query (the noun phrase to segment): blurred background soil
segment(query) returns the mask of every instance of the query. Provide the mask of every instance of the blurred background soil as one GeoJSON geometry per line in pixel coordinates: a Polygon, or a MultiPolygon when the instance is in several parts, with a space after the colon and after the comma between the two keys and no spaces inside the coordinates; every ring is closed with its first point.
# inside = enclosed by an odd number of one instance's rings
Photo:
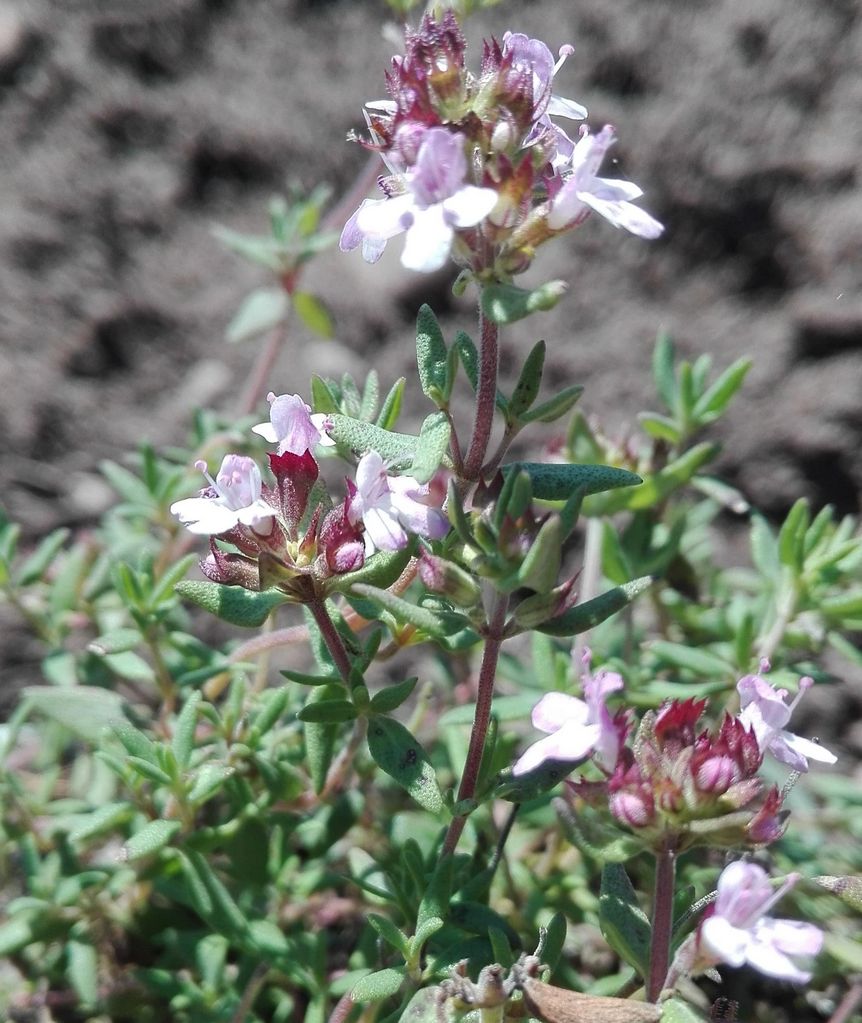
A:
{"type": "MultiPolygon", "coordinates": [[[[223,248],[211,235],[212,225],[266,234],[268,199],[291,184],[331,183],[336,197],[346,192],[365,164],[364,153],[344,137],[362,124],[361,103],[383,95],[383,71],[399,45],[382,31],[389,10],[378,0],[0,0],[0,245],[0,494],[30,541],[59,525],[87,528],[115,498],[97,469],[102,458],[120,459],[144,439],[160,447],[185,442],[193,407],[234,408],[256,347],[226,345],[223,332],[243,296],[267,277],[223,248]]],[[[549,341],[546,388],[585,383],[582,405],[612,435],[623,434],[639,410],[655,405],[649,367],[656,332],[666,328],[686,358],[710,351],[721,368],[743,353],[756,359],[742,395],[722,429],[722,474],[768,515],[780,517],[800,494],[855,514],[862,482],[862,117],[862,12],[856,0],[519,0],[478,14],[468,27],[471,66],[478,67],[480,37],[510,28],[577,49],[558,78],[557,92],[587,104],[594,128],[611,121],[620,132],[615,165],[606,169],[644,187],[642,205],[668,226],[656,244],[625,235],[596,217],[540,257],[529,276],[531,284],[561,276],[572,289],[556,309],[505,331],[503,373],[510,375],[537,336],[549,341]]],[[[357,373],[375,363],[386,385],[413,370],[413,321],[420,301],[431,301],[448,331],[475,328],[472,298],[452,299],[448,272],[429,280],[400,268],[397,242],[376,267],[333,250],[316,261],[303,284],[326,300],[336,317],[336,340],[317,341],[297,324],[269,385],[278,392],[307,391],[310,373],[357,373]]]]}

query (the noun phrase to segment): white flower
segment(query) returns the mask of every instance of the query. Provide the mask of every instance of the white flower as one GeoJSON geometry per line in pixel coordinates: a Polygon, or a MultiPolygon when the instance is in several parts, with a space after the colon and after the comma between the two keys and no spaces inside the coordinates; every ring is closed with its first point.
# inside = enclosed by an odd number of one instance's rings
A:
{"type": "Polygon", "coordinates": [[[707,965],[723,962],[735,967],[747,964],[770,976],[802,983],[809,981],[811,974],[799,968],[790,957],[817,955],[822,947],[824,933],[814,925],[796,921],[764,918],[768,911],[799,878],[791,875],[778,891],[774,891],[764,870],[755,864],[739,861],[726,866],[719,879],[713,913],[702,922],[696,938],[699,965],[705,969],[707,965]]]}
{"type": "Polygon", "coordinates": [[[623,180],[598,177],[597,172],[607,150],[616,141],[613,126],[607,125],[595,136],[583,127],[580,139],[574,148],[568,169],[562,171],[563,183],[551,200],[547,223],[552,230],[559,230],[579,224],[592,209],[616,226],[647,239],[657,238],[664,230],[660,223],[631,202],[644,194],[634,183],[623,180]]]}
{"type": "MultiPolygon", "coordinates": [[[[774,688],[759,674],[744,676],[737,684],[741,705],[739,720],[753,731],[762,754],[769,753],[782,763],[796,771],[808,772],[808,759],[830,764],[837,762],[836,756],[817,743],[785,730],[794,709],[804,694],[813,684],[813,679],[806,677],[800,678],[798,694],[791,703],[786,704],[787,690],[774,688]]],[[[768,670],[768,661],[761,664],[761,671],[768,670]]]]}
{"type": "Polygon", "coordinates": [[[531,719],[535,728],[550,734],[529,747],[514,765],[512,774],[519,776],[535,769],[547,760],[581,761],[594,752],[596,761],[608,771],[613,770],[619,748],[619,735],[605,704],[607,696],[623,687],[623,680],[618,673],[601,670],[593,677],[589,671],[589,651],[586,651],[583,665],[585,701],[559,692],[546,693],[533,709],[531,719]]]}
{"type": "Polygon", "coordinates": [[[406,193],[379,200],[366,199],[346,224],[339,243],[344,252],[361,245],[363,258],[369,262],[377,262],[388,239],[406,231],[405,247],[400,261],[406,268],[426,272],[437,270],[444,265],[449,254],[456,230],[475,226],[491,212],[499,199],[495,190],[466,184],[467,164],[463,137],[442,128],[432,128],[424,134],[414,166],[402,178],[406,193]]]}
{"type": "Polygon", "coordinates": [[[262,481],[260,471],[253,459],[245,456],[230,454],[225,456],[215,480],[208,474],[205,462],[199,461],[194,464],[209,480],[210,486],[201,492],[201,496],[175,502],[169,510],[193,533],[200,535],[220,535],[239,525],[248,526],[263,537],[269,535],[273,529],[275,510],[261,498],[262,481]]]}
{"type": "Polygon", "coordinates": [[[361,458],[356,471],[356,487],[352,488],[347,501],[347,515],[351,524],[358,525],[361,520],[365,530],[366,556],[377,550],[389,551],[403,549],[409,541],[408,532],[432,539],[441,539],[449,530],[449,522],[442,511],[428,504],[429,487],[418,483],[412,476],[388,476],[383,458],[376,451],[369,451],[361,458]]]}
{"type": "Polygon", "coordinates": [[[312,414],[311,409],[299,395],[276,395],[271,391],[267,396],[270,406],[270,422],[258,424],[252,428],[253,432],[261,436],[269,443],[278,443],[278,454],[292,453],[299,456],[304,455],[306,451],[312,451],[316,445],[331,446],[336,443],[326,433],[326,415],[321,413],[312,414]]]}

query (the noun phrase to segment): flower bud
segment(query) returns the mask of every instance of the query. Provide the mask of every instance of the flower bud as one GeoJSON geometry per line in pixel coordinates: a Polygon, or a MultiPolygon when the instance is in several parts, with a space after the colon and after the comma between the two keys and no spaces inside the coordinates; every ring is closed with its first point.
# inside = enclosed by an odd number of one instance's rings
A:
{"type": "Polygon", "coordinates": [[[418,573],[425,586],[433,592],[442,594],[461,607],[472,607],[479,601],[481,594],[480,586],[474,577],[453,562],[423,551],[418,562],[418,573]]]}
{"type": "Polygon", "coordinates": [[[651,824],[655,816],[655,806],[648,794],[629,791],[620,791],[611,795],[609,802],[610,811],[618,820],[632,828],[642,828],[651,824]]]}
{"type": "Polygon", "coordinates": [[[706,758],[697,766],[693,766],[694,782],[699,791],[716,795],[723,793],[728,789],[735,779],[736,775],[736,766],[734,761],[729,755],[717,755],[706,758]]]}

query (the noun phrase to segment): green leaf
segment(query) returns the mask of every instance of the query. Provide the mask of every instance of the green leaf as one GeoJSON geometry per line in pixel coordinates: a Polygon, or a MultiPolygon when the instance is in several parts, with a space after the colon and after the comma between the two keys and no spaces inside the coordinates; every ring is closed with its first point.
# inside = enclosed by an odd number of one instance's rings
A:
{"type": "Polygon", "coordinates": [[[554,422],[570,411],[583,394],[584,388],[580,385],[571,385],[563,390],[553,397],[535,406],[520,416],[521,424],[527,424],[535,422],[549,423],[554,422]]]}
{"type": "Polygon", "coordinates": [[[368,373],[363,393],[358,418],[364,421],[372,421],[377,411],[379,399],[379,380],[377,372],[372,368],[368,373]]]}
{"type": "Polygon", "coordinates": [[[309,674],[288,669],[284,669],[280,673],[288,679],[301,685],[318,686],[341,683],[340,676],[336,675],[325,675],[309,674]]]}
{"type": "Polygon", "coordinates": [[[648,644],[649,650],[661,661],[690,671],[705,680],[715,678],[732,679],[736,674],[736,669],[733,664],[716,654],[704,649],[663,640],[654,640],[648,644]]]}
{"type": "Polygon", "coordinates": [[[38,931],[36,923],[33,919],[27,919],[19,915],[0,924],[0,956],[6,957],[19,951],[38,939],[38,931]]]}
{"type": "Polygon", "coordinates": [[[490,320],[499,325],[506,325],[524,318],[534,312],[551,310],[568,289],[564,281],[554,280],[529,291],[510,284],[493,284],[483,287],[480,299],[483,313],[490,320]]]}
{"type": "Polygon", "coordinates": [[[448,917],[449,906],[451,902],[454,884],[454,858],[452,854],[443,854],[436,860],[433,873],[422,894],[416,921],[417,931],[421,930],[429,920],[448,917]]]}
{"type": "Polygon", "coordinates": [[[607,578],[618,585],[624,585],[631,577],[632,573],[630,565],[620,539],[613,525],[608,521],[602,521],[601,526],[602,530],[601,561],[602,571],[607,578]]]}
{"type": "Polygon", "coordinates": [[[225,621],[235,625],[247,628],[258,628],[268,619],[272,611],[290,598],[276,589],[259,592],[250,591],[238,586],[230,586],[212,582],[184,580],[177,584],[176,590],[179,595],[225,621]]]}
{"type": "Polygon", "coordinates": [[[158,785],[170,786],[172,782],[171,776],[159,765],[148,760],[145,760],[135,756],[130,756],[125,760],[126,765],[141,776],[153,782],[158,785]]]}
{"type": "Polygon", "coordinates": [[[51,533],[41,541],[34,552],[25,560],[16,573],[15,577],[16,585],[20,587],[29,586],[40,579],[51,564],[70,535],[70,529],[60,528],[51,533]]]}
{"type": "Polygon", "coordinates": [[[747,374],[753,365],[751,358],[743,357],[736,361],[722,373],[716,380],[701,396],[696,402],[693,412],[694,418],[698,423],[705,424],[713,421],[725,411],[730,401],[742,385],[747,374]]]}
{"type": "Polygon", "coordinates": [[[518,584],[539,593],[546,594],[554,587],[561,567],[562,551],[562,524],[559,516],[551,515],[543,524],[521,565],[518,572],[518,584]]]}
{"type": "Polygon", "coordinates": [[[627,470],[601,465],[568,465],[522,462],[517,462],[503,467],[503,474],[524,471],[529,475],[533,490],[533,495],[536,499],[552,501],[566,501],[576,489],[583,488],[586,495],[594,494],[621,487],[635,486],[643,482],[641,477],[627,470]]]}
{"type": "Polygon", "coordinates": [[[436,986],[419,988],[413,995],[396,1023],[440,1023],[441,1018],[440,995],[441,989],[436,986]]]}
{"type": "Polygon", "coordinates": [[[448,450],[451,426],[445,412],[439,411],[428,416],[422,424],[410,473],[421,484],[427,483],[433,476],[445,458],[448,450]]]}
{"type": "Polygon", "coordinates": [[[352,591],[370,599],[389,612],[401,623],[411,624],[431,636],[444,636],[451,635],[468,625],[468,620],[462,616],[455,614],[442,615],[427,608],[416,605],[397,596],[390,591],[362,584],[353,586],[352,591]]]}
{"type": "Polygon", "coordinates": [[[274,921],[266,919],[253,920],[249,925],[249,936],[255,947],[267,956],[283,957],[291,953],[292,947],[282,930],[274,921]]]}
{"type": "Polygon", "coordinates": [[[503,780],[493,793],[495,797],[514,803],[522,803],[532,801],[552,789],[575,770],[590,754],[586,754],[580,761],[545,760],[542,764],[532,770],[517,776],[511,775],[503,780]]]}
{"type": "Polygon", "coordinates": [[[410,697],[418,681],[418,677],[414,676],[400,683],[389,685],[374,694],[370,703],[370,709],[372,713],[381,714],[387,714],[396,709],[410,697]]]}
{"type": "Polygon", "coordinates": [[[360,455],[370,450],[378,452],[384,460],[400,467],[410,466],[416,449],[417,437],[388,431],[370,423],[366,423],[354,418],[339,414],[332,414],[329,418],[330,424],[327,431],[337,444],[360,455]]]}
{"type": "Polygon", "coordinates": [[[235,768],[219,763],[211,762],[203,765],[194,778],[194,783],[187,796],[190,803],[200,805],[213,796],[220,790],[226,780],[235,773],[235,768]]]}
{"type": "Polygon", "coordinates": [[[337,396],[333,390],[330,382],[317,375],[311,375],[311,386],[312,406],[317,413],[336,413],[340,410],[337,396]]]}
{"type": "Polygon", "coordinates": [[[364,584],[384,589],[392,585],[403,573],[416,549],[416,543],[414,538],[404,550],[376,552],[357,571],[332,576],[326,581],[327,594],[338,593],[349,593],[356,584],[364,584]]]}
{"type": "Polygon", "coordinates": [[[697,1008],[689,1002],[680,997],[673,997],[661,1003],[661,1023],[708,1023],[709,1018],[703,1010],[697,1008]]]}
{"type": "Polygon", "coordinates": [[[555,636],[567,636],[576,635],[593,628],[626,606],[638,596],[647,590],[654,582],[652,577],[646,576],[616,587],[571,609],[558,617],[537,626],[538,631],[555,636]]]}
{"type": "Polygon", "coordinates": [[[676,393],[677,389],[675,369],[675,354],[674,345],[669,335],[663,331],[658,334],[653,352],[652,364],[653,374],[659,396],[669,411],[675,411],[677,404],[676,393]]]}
{"type": "Polygon", "coordinates": [[[650,922],[638,903],[637,896],[623,864],[609,863],[603,866],[599,904],[599,926],[606,941],[623,960],[635,969],[642,978],[648,975],[651,939],[650,922]]]}
{"type": "Polygon", "coordinates": [[[545,927],[540,929],[541,951],[541,959],[543,964],[547,964],[552,971],[555,969],[563,950],[567,933],[566,918],[561,912],[556,912],[545,927]]]}
{"type": "Polygon", "coordinates": [[[294,292],[292,296],[294,310],[308,329],[322,338],[329,339],[334,336],[334,324],[331,314],[320,298],[307,292],[294,292]]]}
{"type": "Polygon", "coordinates": [[[167,845],[170,841],[180,830],[180,822],[172,820],[154,820],[147,824],[127,841],[123,847],[122,855],[124,860],[131,861],[147,856],[153,855],[167,845]]]}
{"type": "Polygon", "coordinates": [[[91,838],[116,829],[127,822],[134,813],[134,809],[129,803],[109,803],[84,816],[68,833],[68,838],[71,843],[84,842],[91,838]]]}
{"type": "Polygon", "coordinates": [[[670,418],[656,414],[648,413],[640,413],[637,418],[644,431],[654,438],[668,443],[675,446],[680,443],[682,435],[680,430],[676,423],[670,418]]]}
{"type": "Polygon", "coordinates": [[[778,551],[779,561],[796,573],[801,572],[804,566],[804,547],[805,535],[810,523],[810,512],[807,498],[799,498],[792,507],[779,531],[778,538],[778,551]]]}
{"type": "Polygon", "coordinates": [[[88,942],[73,939],[66,943],[67,966],[66,974],[80,1001],[85,1006],[95,1006],[98,1000],[98,954],[94,946],[88,942]]]}
{"type": "Polygon", "coordinates": [[[780,566],[777,543],[769,524],[760,514],[752,514],[750,537],[752,560],[758,571],[767,579],[774,579],[779,572],[780,566]]]}
{"type": "Polygon", "coordinates": [[[527,357],[520,373],[518,380],[508,404],[508,413],[510,421],[517,421],[529,410],[538,395],[541,386],[546,348],[545,340],[540,340],[534,346],[527,357]]]}
{"type": "Polygon", "coordinates": [[[444,921],[438,917],[431,917],[423,920],[421,926],[418,926],[415,933],[409,943],[409,953],[412,958],[417,958],[421,952],[422,948],[426,942],[444,926],[444,921]]]}
{"type": "Polygon", "coordinates": [[[718,444],[702,443],[690,449],[656,473],[648,477],[637,490],[627,494],[615,494],[600,499],[590,507],[589,514],[595,514],[597,510],[602,514],[608,515],[624,509],[631,510],[641,510],[654,507],[691,480],[701,467],[715,457],[719,449],[718,444]]]}
{"type": "Polygon", "coordinates": [[[99,636],[88,644],[87,649],[98,656],[103,656],[128,651],[139,645],[143,641],[139,629],[129,628],[118,628],[99,636]]]}
{"type": "Polygon", "coordinates": [[[381,1001],[394,995],[398,992],[403,984],[405,976],[405,967],[388,968],[368,974],[355,985],[350,994],[351,1001],[355,1003],[375,1002],[381,1001]]]}
{"type": "Polygon", "coordinates": [[[472,339],[464,331],[459,331],[456,335],[454,344],[468,379],[474,391],[478,389],[478,379],[479,367],[478,352],[472,339]]]}
{"type": "Polygon", "coordinates": [[[211,230],[214,236],[229,249],[252,262],[262,265],[273,271],[278,272],[283,271],[283,244],[272,238],[248,235],[217,225],[211,230]]]}
{"type": "Polygon", "coordinates": [[[438,322],[429,305],[423,304],[420,308],[417,316],[416,337],[417,362],[421,387],[425,395],[437,404],[445,394],[447,381],[447,350],[444,338],[438,322]]]}
{"type": "Polygon", "coordinates": [[[200,901],[200,906],[209,906],[209,913],[201,915],[217,929],[228,936],[245,936],[248,931],[248,922],[224,884],[216,875],[206,858],[197,850],[188,850],[183,858],[187,857],[184,872],[188,881],[191,875],[195,875],[195,880],[189,885],[195,887],[195,899],[200,901]]]}
{"type": "Polygon", "coordinates": [[[187,768],[194,747],[195,731],[197,723],[197,712],[202,698],[200,692],[193,692],[187,700],[176,722],[172,739],[172,748],[180,770],[187,768]]]}
{"type": "Polygon", "coordinates": [[[115,674],[121,678],[133,681],[149,683],[155,681],[155,673],[151,665],[138,654],[130,650],[117,653],[105,655],[103,659],[106,666],[115,674]]]}
{"type": "Polygon", "coordinates": [[[367,916],[368,922],[385,941],[406,958],[409,953],[409,938],[387,917],[370,912],[367,916]]]}
{"type": "Polygon", "coordinates": [[[862,877],[852,876],[829,876],[823,875],[810,879],[815,883],[840,899],[857,913],[862,912],[862,877]]]}
{"type": "Polygon", "coordinates": [[[124,701],[117,692],[93,686],[75,686],[69,687],[47,686],[27,686],[21,692],[27,707],[62,725],[84,740],[94,742],[98,740],[103,730],[124,720],[122,709],[124,701]]]}
{"type": "Polygon", "coordinates": [[[205,987],[216,989],[220,988],[223,980],[229,944],[221,934],[208,934],[197,942],[195,949],[195,961],[205,987]]]}
{"type": "MultiPolygon", "coordinates": [[[[327,774],[332,762],[340,728],[338,724],[306,722],[303,730],[306,758],[315,792],[319,794],[323,789],[326,782],[327,774]]],[[[344,691],[343,684],[315,687],[306,706],[318,701],[324,702],[342,698],[344,691]]]]}
{"type": "Polygon", "coordinates": [[[275,689],[269,689],[262,695],[260,707],[252,723],[259,735],[264,735],[272,729],[285,711],[288,700],[288,690],[286,686],[275,689]]]}
{"type": "Polygon", "coordinates": [[[402,724],[390,718],[375,716],[370,719],[368,727],[368,743],[371,756],[380,768],[400,785],[425,809],[434,814],[439,814],[443,805],[442,797],[433,768],[423,747],[402,724]]]}
{"type": "Polygon", "coordinates": [[[280,287],[256,289],[246,296],[226,329],[226,340],[234,344],[250,340],[272,329],[285,320],[290,308],[290,300],[286,291],[280,287]]]}
{"type": "Polygon", "coordinates": [[[394,384],[384,400],[381,410],[376,419],[376,425],[387,431],[391,431],[396,423],[401,411],[406,378],[401,377],[394,384]]]}
{"type": "Polygon", "coordinates": [[[174,597],[176,585],[199,560],[199,555],[191,553],[168,568],[159,579],[151,595],[151,604],[154,608],[172,601],[174,597]]]}
{"type": "Polygon", "coordinates": [[[313,701],[300,710],[297,715],[298,719],[307,722],[319,724],[338,723],[354,720],[357,716],[357,709],[350,700],[338,699],[330,699],[323,701],[313,701]]]}

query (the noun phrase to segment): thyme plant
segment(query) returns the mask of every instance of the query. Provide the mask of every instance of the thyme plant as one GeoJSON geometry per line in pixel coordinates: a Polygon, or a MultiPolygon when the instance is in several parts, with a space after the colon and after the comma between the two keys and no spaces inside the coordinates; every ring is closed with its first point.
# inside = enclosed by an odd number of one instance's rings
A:
{"type": "Polygon", "coordinates": [[[56,533],[19,557],[17,526],[2,522],[0,576],[6,600],[44,643],[44,685],[29,687],[0,735],[5,915],[0,927],[7,1018],[118,1021],[400,1021],[529,1016],[550,1022],[745,1019],[752,1005],[718,1011],[717,966],[749,966],[783,983],[777,1001],[789,1005],[809,984],[837,1021],[850,1015],[830,979],[859,966],[851,941],[861,894],[859,845],[841,838],[817,853],[787,841],[797,818],[817,820],[817,793],[846,808],[859,798],[841,785],[806,791],[809,767],[836,764],[837,753],[793,730],[792,713],[810,687],[831,684],[817,660],[827,645],[859,667],[847,632],[862,627],[861,541],[854,523],[799,501],[777,530],[748,507],[742,495],[706,474],[718,447],[704,436],[745,381],[748,359],[714,373],[710,358],[680,362],[668,337],[658,339],[653,369],[662,411],[643,414],[640,434],[618,444],[576,411],[581,385],[543,394],[544,340],[531,346],[510,392],[498,380],[500,332],[564,300],[564,281],[521,287],[539,247],[600,218],[651,243],[663,233],[634,183],[600,174],[615,129],[586,127],[586,108],[559,93],[570,46],[558,49],[514,31],[486,42],[472,71],[454,12],[424,16],[386,72],[386,97],[368,102],[356,141],[383,162],[377,190],[341,226],[340,249],[374,263],[392,242],[405,268],[421,274],[457,266],[456,292],[476,296],[478,325],[449,338],[427,304],[416,317],[416,365],[425,407],[405,417],[420,429],[399,428],[406,381],[313,378],[309,387],[269,378],[292,311],[321,334],[335,329],[322,301],[300,289],[302,266],[333,241],[322,192],[273,203],[271,239],[221,233],[230,246],[267,268],[273,280],[245,300],[228,333],[236,341],[271,332],[235,419],[199,412],[189,449],[139,452],[135,467],[104,466],[120,500],[90,539],[56,533]],[[752,564],[719,568],[713,520],[729,511],[750,516],[752,564]],[[460,422],[456,394],[473,393],[472,423],[460,422]],[[533,459],[509,459],[515,438],[533,443],[533,459]],[[569,419],[565,440],[554,443],[547,426],[569,419]],[[207,484],[195,494],[190,465],[207,484]]]}

